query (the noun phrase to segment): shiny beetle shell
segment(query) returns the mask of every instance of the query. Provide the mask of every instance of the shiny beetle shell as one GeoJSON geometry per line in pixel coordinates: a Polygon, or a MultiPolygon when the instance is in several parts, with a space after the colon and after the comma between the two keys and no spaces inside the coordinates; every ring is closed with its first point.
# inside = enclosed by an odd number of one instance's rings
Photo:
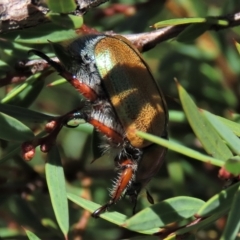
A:
{"type": "MultiPolygon", "coordinates": [[[[114,161],[118,171],[118,175],[114,182],[113,187],[110,192],[110,200],[104,205],[93,212],[92,216],[97,217],[115,203],[123,196],[128,195],[134,204],[133,212],[135,212],[137,197],[142,188],[156,175],[162,164],[163,159],[166,153],[166,149],[141,138],[136,135],[137,130],[159,136],[167,139],[168,112],[164,98],[153,77],[149,68],[136,48],[126,39],[121,36],[109,36],[102,34],[89,34],[62,45],[56,44],[52,44],[60,61],[64,66],[54,62],[45,55],[36,51],[32,51],[42,57],[51,65],[87,99],[84,106],[80,111],[79,116],[92,125],[106,137],[107,148],[103,150],[110,150],[113,146],[115,157],[114,161]]],[[[153,204],[153,200],[147,191],[149,201],[153,204]]]]}
{"type": "Polygon", "coordinates": [[[102,84],[116,113],[122,125],[126,132],[126,137],[134,147],[143,148],[151,144],[148,141],[141,138],[136,135],[136,130],[138,130],[159,136],[161,137],[166,128],[166,106],[161,93],[147,65],[138,52],[128,41],[121,37],[106,37],[98,41],[95,46],[94,52],[96,64],[102,79],[102,84]]]}

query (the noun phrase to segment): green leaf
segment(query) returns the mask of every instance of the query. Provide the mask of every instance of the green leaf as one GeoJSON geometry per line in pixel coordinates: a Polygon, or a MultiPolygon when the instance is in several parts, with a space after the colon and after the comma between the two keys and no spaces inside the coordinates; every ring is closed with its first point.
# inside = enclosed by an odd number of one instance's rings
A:
{"type": "Polygon", "coordinates": [[[40,238],[39,238],[32,232],[28,230],[24,229],[26,233],[26,235],[27,235],[29,240],[40,240],[40,238]]]}
{"type": "Polygon", "coordinates": [[[11,238],[13,239],[14,235],[17,239],[18,236],[22,234],[20,230],[21,229],[12,229],[8,227],[1,227],[0,230],[1,234],[1,238],[3,239],[11,238]]]}
{"type": "MultiPolygon", "coordinates": [[[[74,194],[70,193],[67,194],[68,198],[69,199],[78,205],[92,213],[102,205],[100,205],[95,203],[80,197],[74,194]]],[[[119,226],[128,228],[124,225],[126,218],[127,220],[127,216],[117,212],[106,212],[102,214],[99,217],[119,226]]],[[[159,230],[159,228],[152,228],[154,229],[146,230],[140,230],[136,232],[147,234],[153,234],[159,230]]]]}
{"type": "Polygon", "coordinates": [[[55,221],[51,220],[53,219],[46,218],[42,218],[41,223],[42,221],[43,226],[48,227],[46,228],[51,228],[55,230],[58,230],[58,226],[55,221]]]}
{"type": "Polygon", "coordinates": [[[191,42],[208,30],[210,30],[209,29],[211,25],[208,23],[201,23],[197,24],[192,24],[188,26],[177,36],[176,40],[179,42],[183,42],[187,43],[191,42]]]}
{"type": "Polygon", "coordinates": [[[4,113],[11,116],[11,117],[16,118],[19,120],[22,120],[30,122],[36,122],[40,123],[44,121],[48,121],[54,119],[54,116],[52,116],[34,111],[26,108],[24,108],[17,106],[5,104],[1,104],[0,102],[0,112],[4,113]]]}
{"type": "Polygon", "coordinates": [[[44,81],[40,81],[42,80],[39,78],[31,84],[30,84],[24,88],[21,92],[8,102],[8,104],[16,105],[17,106],[28,107],[34,102],[41,92],[45,85],[44,81]]]}
{"type": "Polygon", "coordinates": [[[221,138],[225,140],[227,144],[231,149],[233,152],[239,155],[240,155],[240,141],[238,137],[223,123],[215,116],[212,114],[206,111],[203,111],[204,114],[213,127],[218,133],[221,137],[221,138]]]}
{"type": "MultiPolygon", "coordinates": [[[[70,193],[67,194],[69,199],[78,205],[92,213],[102,205],[100,205],[95,203],[80,197],[74,194],[70,193]]],[[[124,223],[127,218],[127,216],[117,212],[106,212],[102,214],[99,217],[119,226],[127,228],[124,223]]],[[[154,229],[146,230],[140,230],[136,232],[147,234],[152,234],[158,231],[160,229],[158,228],[152,228],[154,229]]]]}
{"type": "Polygon", "coordinates": [[[239,175],[240,173],[240,156],[235,156],[231,158],[226,161],[225,166],[226,170],[233,174],[234,175],[239,175]]]}
{"type": "Polygon", "coordinates": [[[177,197],[168,199],[161,202],[145,209],[136,214],[125,222],[124,227],[134,231],[141,231],[156,228],[160,228],[165,226],[171,223],[174,223],[184,219],[192,218],[196,212],[201,208],[204,203],[205,202],[201,200],[196,198],[181,196],[183,197],[177,197]]]}
{"type": "Polygon", "coordinates": [[[240,44],[236,41],[234,41],[236,48],[239,54],[240,54],[240,44]]]}
{"type": "Polygon", "coordinates": [[[233,201],[230,212],[228,218],[227,222],[220,240],[235,240],[239,231],[240,227],[240,210],[239,206],[240,198],[240,188],[238,188],[233,199],[233,201]]]}
{"type": "Polygon", "coordinates": [[[51,12],[47,14],[47,16],[51,21],[57,25],[59,25],[68,29],[77,29],[81,27],[83,23],[83,19],[82,16],[67,15],[63,15],[58,13],[51,13],[51,12]]]}
{"type": "Polygon", "coordinates": [[[74,0],[67,0],[69,1],[63,0],[57,0],[59,1],[53,0],[47,0],[46,2],[50,10],[54,12],[61,13],[67,13],[71,12],[75,10],[77,6],[74,0]]]}
{"type": "MultiPolygon", "coordinates": [[[[32,89],[32,84],[38,79],[41,74],[42,73],[39,73],[35,74],[31,76],[22,84],[17,86],[10,91],[1,101],[1,103],[6,103],[13,99],[13,98],[17,98],[15,97],[20,94],[22,91],[32,89]]],[[[41,91],[41,87],[38,91],[38,94],[40,89],[41,91]]]]}
{"type": "Polygon", "coordinates": [[[221,211],[227,211],[230,207],[232,203],[233,198],[235,194],[239,187],[240,182],[235,184],[223,190],[208,200],[199,210],[196,215],[203,218],[216,214],[221,211]]]}
{"type": "Polygon", "coordinates": [[[177,152],[192,158],[208,163],[212,164],[216,166],[222,167],[224,163],[222,160],[208,156],[191,149],[179,144],[172,141],[169,141],[165,139],[146,133],[138,131],[137,130],[136,134],[141,137],[145,139],[160,145],[177,152]]]}
{"type": "MultiPolygon", "coordinates": [[[[102,205],[100,205],[95,203],[71,193],[70,193],[67,194],[68,198],[69,199],[78,205],[92,213],[102,205]]],[[[101,213],[100,217],[119,226],[120,226],[123,224],[127,217],[124,215],[117,212],[106,212],[102,214],[101,213]]]]}
{"type": "Polygon", "coordinates": [[[199,229],[201,229],[210,225],[217,221],[218,219],[225,215],[226,215],[226,211],[221,211],[205,219],[200,219],[202,220],[198,222],[193,224],[189,224],[189,225],[183,228],[181,228],[174,233],[177,235],[181,235],[186,233],[195,231],[199,229]]]}
{"type": "Polygon", "coordinates": [[[202,23],[218,24],[219,25],[226,26],[228,25],[228,21],[223,20],[219,20],[215,18],[209,17],[205,18],[183,18],[175,19],[165,20],[154,24],[153,27],[155,28],[159,28],[169,26],[173,26],[185,24],[202,23]]]}
{"type": "Polygon", "coordinates": [[[178,89],[180,98],[182,105],[183,108],[187,118],[194,132],[202,144],[204,148],[208,153],[209,154],[218,159],[225,161],[231,157],[233,156],[231,152],[227,146],[223,141],[219,135],[209,122],[199,111],[199,110],[191,98],[185,90],[179,83],[178,85],[178,89]]]}
{"type": "Polygon", "coordinates": [[[18,43],[33,44],[37,44],[50,43],[47,41],[59,42],[73,38],[79,36],[74,29],[67,29],[54,24],[55,23],[44,23],[46,24],[41,24],[33,28],[26,29],[13,31],[4,35],[4,38],[9,39],[7,40],[13,41],[18,43]]]}
{"type": "Polygon", "coordinates": [[[57,80],[56,80],[52,82],[49,84],[48,83],[48,87],[58,86],[59,85],[67,83],[68,82],[64,79],[62,78],[57,80]]]}
{"type": "MultiPolygon", "coordinates": [[[[219,116],[213,114],[208,112],[210,114],[214,115],[216,117],[230,129],[231,129],[232,132],[239,137],[240,137],[240,124],[235,122],[219,116]]],[[[206,111],[206,110],[202,110],[204,114],[206,111]]]]}
{"type": "Polygon", "coordinates": [[[170,122],[186,122],[186,119],[185,115],[183,111],[169,110],[169,118],[170,122]]]}
{"type": "Polygon", "coordinates": [[[56,146],[54,146],[50,151],[48,154],[46,166],[46,178],[52,204],[57,221],[65,237],[66,238],[69,228],[69,221],[68,204],[65,183],[65,179],[62,165],[60,156],[56,146]]]}
{"type": "Polygon", "coordinates": [[[21,142],[33,139],[34,138],[34,134],[33,133],[28,127],[19,121],[14,118],[3,113],[0,113],[0,124],[1,128],[0,135],[0,139],[5,139],[3,140],[10,141],[21,142]]]}
{"type": "Polygon", "coordinates": [[[162,21],[154,24],[153,27],[156,28],[160,28],[170,26],[172,26],[184,24],[198,23],[202,23],[206,22],[206,19],[204,18],[182,18],[178,19],[178,18],[176,19],[171,19],[162,21]]]}

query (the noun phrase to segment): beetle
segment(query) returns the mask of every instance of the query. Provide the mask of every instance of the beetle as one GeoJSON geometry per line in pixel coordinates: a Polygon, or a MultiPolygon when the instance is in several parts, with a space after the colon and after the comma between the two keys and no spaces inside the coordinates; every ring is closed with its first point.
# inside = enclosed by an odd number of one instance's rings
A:
{"type": "MultiPolygon", "coordinates": [[[[165,148],[152,143],[137,136],[136,131],[138,130],[159,136],[167,139],[168,112],[166,103],[163,95],[161,91],[158,87],[148,66],[137,49],[125,38],[117,35],[113,36],[102,34],[87,34],[64,44],[52,44],[59,59],[61,64],[53,61],[47,56],[38,50],[29,50],[33,53],[44,59],[53,67],[86,98],[84,107],[75,113],[74,117],[83,119],[94,126],[104,137],[105,144],[104,151],[109,151],[115,154],[114,162],[117,168],[118,175],[110,192],[110,200],[100,208],[93,212],[92,216],[97,217],[115,203],[123,196],[128,195],[134,204],[133,212],[135,212],[137,197],[142,188],[156,175],[162,163],[166,152],[165,148]]],[[[151,195],[147,194],[150,202],[152,202],[151,195]]]]}

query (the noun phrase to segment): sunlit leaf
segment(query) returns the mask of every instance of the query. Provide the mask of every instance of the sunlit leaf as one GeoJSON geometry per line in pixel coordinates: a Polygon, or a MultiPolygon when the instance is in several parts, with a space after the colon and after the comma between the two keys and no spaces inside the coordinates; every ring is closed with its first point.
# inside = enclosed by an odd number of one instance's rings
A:
{"type": "Polygon", "coordinates": [[[228,159],[233,156],[231,152],[227,146],[223,141],[217,132],[212,126],[209,122],[199,111],[199,110],[191,98],[185,90],[180,84],[177,84],[180,98],[182,105],[183,108],[187,118],[194,132],[202,144],[204,148],[209,154],[218,159],[223,159],[221,160],[226,161],[228,159]]]}
{"type": "Polygon", "coordinates": [[[71,12],[75,10],[77,6],[74,0],[67,0],[69,1],[63,0],[57,0],[59,1],[51,0],[47,0],[46,2],[50,10],[54,12],[61,13],[67,13],[71,12]]]}
{"type": "Polygon", "coordinates": [[[224,26],[227,26],[228,24],[228,22],[224,20],[219,20],[215,18],[208,17],[206,18],[183,18],[175,19],[165,20],[154,24],[153,27],[156,28],[164,27],[168,26],[172,26],[186,24],[202,23],[217,24],[224,26]]]}
{"type": "MultiPolygon", "coordinates": [[[[22,92],[28,88],[32,89],[32,85],[38,78],[41,74],[42,73],[38,73],[36,74],[31,76],[22,84],[17,86],[10,91],[1,101],[1,103],[7,103],[14,98],[15,98],[22,92]]],[[[43,85],[42,86],[43,88],[43,85]]],[[[40,89],[41,91],[41,88],[40,89]]]]}
{"type": "Polygon", "coordinates": [[[17,42],[17,43],[38,44],[48,43],[49,40],[53,42],[58,42],[71,39],[77,37],[78,35],[75,30],[71,29],[67,29],[63,27],[61,27],[52,23],[47,23],[36,26],[37,27],[21,30],[16,30],[16,31],[5,34],[4,37],[9,40],[17,42]]]}
{"type": "Polygon", "coordinates": [[[237,154],[240,154],[240,141],[238,137],[223,123],[216,117],[212,114],[206,111],[203,111],[204,114],[209,121],[213,127],[218,133],[221,137],[223,139],[224,139],[233,152],[237,154]]]}
{"type": "Polygon", "coordinates": [[[160,145],[177,152],[192,158],[208,163],[212,164],[219,167],[223,166],[224,162],[222,160],[208,156],[196,151],[177,143],[169,140],[169,141],[165,139],[149,134],[143,132],[137,131],[137,135],[145,139],[160,145]]]}
{"type": "Polygon", "coordinates": [[[231,207],[232,201],[235,194],[239,187],[239,183],[238,183],[223,190],[209,199],[199,210],[196,215],[203,218],[206,217],[207,217],[222,211],[227,210],[231,207]]]}
{"type": "Polygon", "coordinates": [[[238,155],[239,156],[235,156],[227,160],[225,164],[225,169],[229,172],[235,175],[239,175],[240,173],[240,156],[238,155]]]}
{"type": "Polygon", "coordinates": [[[69,229],[69,221],[68,204],[65,183],[65,179],[63,169],[61,162],[61,160],[57,147],[53,147],[48,154],[48,160],[46,164],[46,177],[52,204],[56,218],[61,229],[65,237],[66,237],[69,229]]]}
{"type": "Polygon", "coordinates": [[[236,41],[234,41],[236,47],[239,54],[240,54],[240,44],[236,41]]]}
{"type": "Polygon", "coordinates": [[[155,228],[159,227],[160,228],[165,226],[171,223],[177,222],[181,220],[190,218],[201,208],[205,201],[196,198],[186,197],[176,197],[174,198],[168,199],[161,202],[145,209],[136,214],[125,222],[124,226],[131,230],[138,231],[146,230],[155,228]]]}
{"type": "Polygon", "coordinates": [[[29,240],[39,240],[41,239],[37,237],[34,233],[30,231],[25,229],[25,231],[27,235],[29,240]]]}

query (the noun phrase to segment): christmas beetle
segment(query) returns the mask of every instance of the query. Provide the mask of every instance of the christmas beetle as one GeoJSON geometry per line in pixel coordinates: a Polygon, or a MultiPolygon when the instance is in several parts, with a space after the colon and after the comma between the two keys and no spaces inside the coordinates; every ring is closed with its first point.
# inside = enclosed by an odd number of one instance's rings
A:
{"type": "MultiPolygon", "coordinates": [[[[54,49],[59,48],[56,52],[61,64],[53,61],[43,53],[36,50],[31,50],[31,52],[39,56],[45,60],[53,67],[85,97],[86,101],[83,107],[72,116],[77,118],[81,118],[95,127],[104,137],[105,144],[104,151],[109,151],[114,152],[115,156],[114,161],[118,172],[118,176],[110,193],[110,200],[104,205],[95,211],[92,216],[97,217],[115,203],[123,196],[128,195],[134,204],[134,213],[136,208],[137,197],[140,191],[158,171],[162,163],[166,149],[141,138],[136,135],[136,130],[156,135],[160,137],[167,138],[168,114],[166,104],[162,93],[155,81],[148,66],[143,59],[138,51],[128,40],[121,36],[110,36],[102,34],[89,34],[62,45],[57,44],[53,44],[54,49]]],[[[154,202],[148,193],[147,194],[150,202],[154,202]]]]}

